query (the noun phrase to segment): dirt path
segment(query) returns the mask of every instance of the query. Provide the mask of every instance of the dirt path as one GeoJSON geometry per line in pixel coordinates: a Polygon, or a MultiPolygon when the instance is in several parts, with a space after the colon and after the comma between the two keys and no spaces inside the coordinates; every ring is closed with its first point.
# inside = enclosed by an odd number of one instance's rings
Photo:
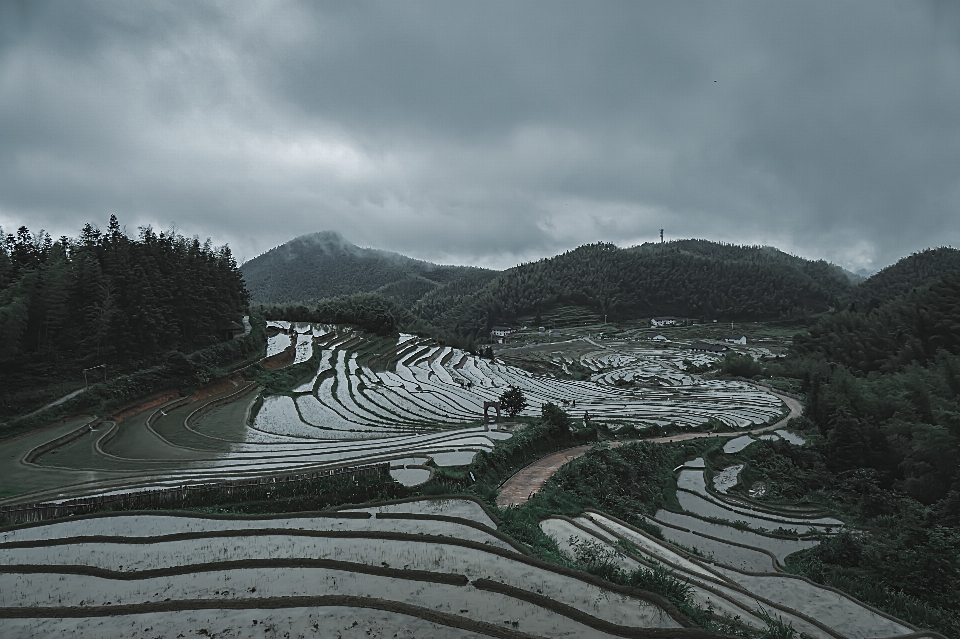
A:
{"type": "MultiPolygon", "coordinates": [[[[540,489],[546,482],[561,466],[582,455],[590,448],[588,444],[550,454],[532,463],[519,471],[505,482],[501,488],[496,501],[499,506],[524,504],[531,495],[540,489]]],[[[770,392],[784,401],[790,411],[788,415],[773,425],[737,432],[736,436],[747,434],[755,434],[783,428],[789,420],[802,414],[802,406],[799,401],[772,391],[766,387],[761,387],[765,391],[770,392]]],[[[686,433],[657,438],[611,442],[613,447],[637,441],[647,441],[655,443],[669,443],[709,437],[730,437],[731,433],[720,435],[709,433],[686,433]]]]}

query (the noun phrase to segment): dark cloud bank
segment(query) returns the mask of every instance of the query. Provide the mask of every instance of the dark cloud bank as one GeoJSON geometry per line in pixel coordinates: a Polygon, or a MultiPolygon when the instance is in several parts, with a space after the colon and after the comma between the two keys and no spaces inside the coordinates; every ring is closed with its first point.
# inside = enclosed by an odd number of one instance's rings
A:
{"type": "Polygon", "coordinates": [[[3,3],[0,7],[0,223],[7,232],[21,224],[74,236],[84,221],[104,222],[115,212],[130,231],[147,223],[228,243],[247,259],[298,234],[333,228],[354,242],[436,261],[504,266],[602,239],[625,246],[654,238],[662,226],[668,237],[698,237],[740,243],[765,243],[853,268],[874,269],[930,245],[960,244],[960,15],[954,3],[843,2],[805,3],[441,3],[428,3],[3,3]]]}

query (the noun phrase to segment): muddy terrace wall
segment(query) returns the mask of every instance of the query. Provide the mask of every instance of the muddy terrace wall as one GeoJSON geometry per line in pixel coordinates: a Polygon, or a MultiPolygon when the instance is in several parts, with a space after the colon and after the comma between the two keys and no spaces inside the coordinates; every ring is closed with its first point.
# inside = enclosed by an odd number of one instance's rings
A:
{"type": "Polygon", "coordinates": [[[104,496],[98,496],[70,499],[58,503],[42,502],[0,507],[0,525],[9,525],[47,520],[107,510],[147,510],[168,507],[182,507],[195,505],[200,496],[205,501],[251,499],[263,498],[282,485],[289,485],[318,479],[374,476],[389,477],[390,462],[334,468],[293,475],[226,481],[206,484],[190,485],[104,496]]]}

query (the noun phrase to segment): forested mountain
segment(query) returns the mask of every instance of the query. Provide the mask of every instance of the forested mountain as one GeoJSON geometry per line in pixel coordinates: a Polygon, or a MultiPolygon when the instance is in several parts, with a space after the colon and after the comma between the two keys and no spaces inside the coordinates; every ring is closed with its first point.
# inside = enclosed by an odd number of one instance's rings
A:
{"type": "Polygon", "coordinates": [[[960,269],[960,250],[948,247],[941,247],[918,252],[903,258],[894,264],[883,269],[869,278],[858,287],[857,294],[860,305],[880,302],[891,299],[916,287],[929,283],[945,273],[960,269]]]}
{"type": "Polygon", "coordinates": [[[62,236],[56,243],[47,233],[32,234],[25,226],[7,237],[0,250],[0,368],[3,372],[5,396],[21,387],[97,364],[110,364],[114,372],[162,359],[170,353],[192,351],[222,339],[222,329],[227,322],[239,321],[249,302],[240,273],[228,247],[217,248],[177,235],[156,234],[150,228],[142,229],[138,239],[127,238],[113,215],[105,234],[87,224],[76,241],[62,236]]]}
{"type": "MultiPolygon", "coordinates": [[[[333,232],[302,236],[242,266],[255,301],[291,305],[360,292],[379,295],[413,312],[419,329],[437,332],[447,338],[483,339],[492,325],[536,316],[558,306],[579,306],[615,320],[653,315],[675,315],[705,321],[784,319],[809,317],[835,309],[867,310],[960,266],[960,250],[940,248],[912,255],[866,280],[829,262],[803,259],[766,246],[741,246],[698,240],[680,240],[621,249],[611,244],[585,245],[555,257],[521,265],[500,273],[477,268],[439,266],[407,258],[398,254],[353,246],[333,232]]],[[[899,324],[884,329],[895,342],[903,332],[899,324]]],[[[860,319],[840,312],[833,321],[856,323],[860,319]]],[[[411,326],[411,316],[404,312],[397,325],[411,326]]],[[[892,342],[877,347],[887,354],[892,342]]],[[[873,363],[880,356],[863,353],[873,363]]],[[[356,307],[356,298],[347,306],[356,307]]]]}
{"type": "Polygon", "coordinates": [[[943,499],[953,490],[955,503],[951,502],[953,525],[959,524],[960,462],[960,271],[953,271],[870,310],[848,310],[822,317],[808,332],[794,337],[794,356],[784,364],[795,369],[793,375],[803,375],[807,401],[807,417],[816,424],[826,440],[823,454],[829,467],[838,472],[859,468],[872,468],[882,486],[895,487],[926,504],[943,499]]]}
{"type": "Polygon", "coordinates": [[[395,253],[354,246],[334,232],[321,232],[298,237],[242,265],[241,269],[254,302],[264,304],[285,304],[297,302],[312,302],[327,298],[360,293],[375,293],[409,307],[427,295],[449,285],[455,290],[475,290],[496,276],[497,272],[473,267],[443,266],[406,257],[395,253]]]}
{"type": "Polygon", "coordinates": [[[796,336],[795,346],[801,354],[819,357],[865,374],[873,371],[890,372],[915,362],[923,367],[934,361],[940,351],[960,356],[960,269],[940,276],[929,284],[911,289],[907,292],[876,307],[854,307],[824,318],[805,335],[796,336]]]}
{"type": "Polygon", "coordinates": [[[481,334],[492,325],[547,310],[555,304],[573,304],[591,307],[613,319],[651,315],[677,315],[703,319],[770,319],[798,317],[824,312],[841,304],[852,292],[851,278],[840,268],[827,263],[804,260],[767,247],[742,247],[692,240],[621,249],[611,244],[586,245],[558,256],[515,267],[500,275],[478,292],[444,300],[440,290],[415,308],[422,318],[439,327],[462,334],[481,334]]]}
{"type": "Polygon", "coordinates": [[[695,239],[673,241],[666,243],[646,243],[629,250],[649,255],[674,250],[720,260],[757,263],[783,266],[795,269],[817,280],[823,285],[839,293],[846,292],[850,284],[860,284],[866,278],[823,260],[809,260],[792,255],[770,246],[746,246],[695,239]]]}

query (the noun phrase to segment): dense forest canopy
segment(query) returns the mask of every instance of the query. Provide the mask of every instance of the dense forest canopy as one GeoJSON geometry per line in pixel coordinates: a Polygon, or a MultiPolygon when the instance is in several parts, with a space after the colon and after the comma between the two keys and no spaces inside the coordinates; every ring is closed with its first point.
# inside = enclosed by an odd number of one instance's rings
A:
{"type": "Polygon", "coordinates": [[[52,367],[71,369],[109,363],[124,367],[150,362],[170,352],[194,350],[220,340],[226,322],[239,322],[250,301],[242,277],[228,246],[216,247],[172,233],[156,233],[149,227],[141,228],[138,239],[127,237],[115,216],[111,216],[106,233],[87,223],[76,240],[63,237],[55,242],[45,231],[33,234],[25,227],[7,236],[0,252],[0,359],[8,373],[52,367]]]}
{"type": "Polygon", "coordinates": [[[944,273],[925,286],[914,288],[875,307],[848,310],[824,316],[806,332],[795,335],[793,357],[764,371],[802,378],[807,404],[806,418],[814,423],[824,438],[823,452],[828,468],[838,473],[858,469],[870,469],[876,481],[886,488],[894,487],[927,505],[955,493],[960,494],[960,269],[944,273]]]}
{"type": "Polygon", "coordinates": [[[297,304],[261,306],[264,316],[268,319],[304,322],[353,325],[363,330],[380,335],[390,335],[402,331],[419,332],[425,334],[434,333],[433,327],[424,324],[407,309],[393,301],[378,295],[362,293],[322,300],[314,305],[297,304]]]}
{"type": "Polygon", "coordinates": [[[833,264],[796,257],[768,246],[742,246],[694,239],[645,244],[623,250],[611,244],[585,245],[555,257],[520,265],[501,273],[475,268],[438,266],[383,251],[357,248],[333,232],[299,237],[243,265],[242,269],[256,302],[293,306],[315,306],[317,300],[364,293],[379,296],[413,313],[416,322],[406,313],[394,312],[397,326],[433,331],[450,341],[484,339],[491,326],[531,318],[559,306],[579,306],[615,321],[652,315],[670,314],[706,321],[711,319],[746,321],[810,318],[832,310],[875,308],[883,301],[928,283],[939,274],[960,266],[960,251],[941,248],[912,255],[866,280],[833,264]]]}
{"type": "Polygon", "coordinates": [[[940,247],[914,253],[879,271],[857,288],[857,305],[860,306],[890,299],[907,292],[912,288],[929,283],[949,271],[960,270],[960,250],[948,247],[940,247]]]}
{"type": "Polygon", "coordinates": [[[810,260],[792,255],[770,246],[755,245],[749,246],[710,241],[701,239],[672,240],[665,243],[645,243],[628,250],[647,255],[661,254],[665,251],[677,251],[715,259],[777,265],[789,267],[801,271],[818,280],[823,285],[837,293],[841,293],[849,290],[849,284],[858,284],[864,281],[863,277],[823,260],[810,260]]]}
{"type": "Polygon", "coordinates": [[[561,255],[509,269],[477,292],[458,298],[456,303],[443,304],[438,294],[418,305],[415,310],[425,321],[462,334],[482,334],[494,324],[507,323],[562,303],[591,307],[615,320],[654,314],[672,314],[696,318],[730,320],[795,318],[821,313],[838,304],[851,291],[852,283],[838,268],[823,262],[812,262],[760,247],[738,247],[698,241],[685,241],[621,249],[611,244],[585,245],[561,255]]]}
{"type": "Polygon", "coordinates": [[[475,289],[496,276],[497,272],[473,267],[437,265],[385,251],[358,247],[346,241],[338,233],[322,232],[296,238],[245,263],[241,268],[254,302],[264,304],[282,304],[312,302],[327,298],[360,293],[375,293],[409,307],[425,296],[450,284],[460,288],[463,280],[476,283],[475,289]]]}
{"type": "Polygon", "coordinates": [[[915,362],[924,366],[934,361],[940,351],[956,354],[960,353],[960,269],[942,275],[929,284],[908,291],[888,301],[874,305],[851,305],[850,309],[825,317],[805,335],[797,335],[795,346],[800,354],[820,357],[864,374],[872,371],[891,372],[915,362]]]}

